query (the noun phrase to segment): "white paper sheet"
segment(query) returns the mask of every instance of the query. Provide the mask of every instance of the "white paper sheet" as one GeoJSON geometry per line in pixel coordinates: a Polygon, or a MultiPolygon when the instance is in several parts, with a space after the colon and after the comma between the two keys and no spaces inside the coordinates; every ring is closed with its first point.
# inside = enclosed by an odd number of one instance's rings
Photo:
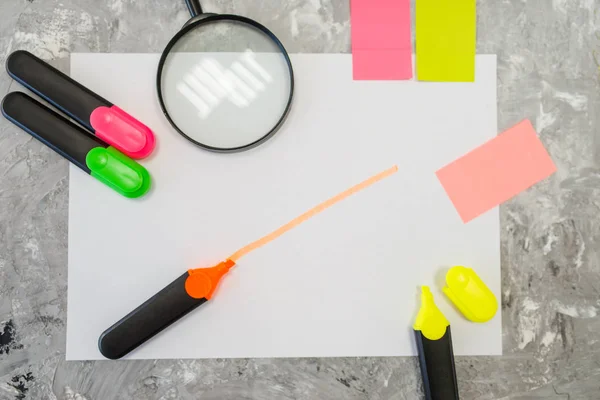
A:
{"type": "Polygon", "coordinates": [[[155,179],[152,192],[141,200],[127,200],[71,165],[70,183],[67,359],[101,359],[96,340],[104,330],[190,268],[214,265],[235,251],[333,195],[397,163],[399,173],[346,200],[246,257],[224,278],[214,298],[128,356],[132,358],[407,356],[415,354],[411,327],[418,307],[418,285],[432,285],[437,303],[451,323],[456,355],[501,355],[501,312],[488,324],[467,323],[440,291],[445,268],[460,264],[473,267],[500,300],[499,212],[490,212],[468,224],[462,223],[433,172],[496,135],[496,56],[478,56],[475,84],[352,81],[351,55],[292,55],[296,76],[296,93],[291,114],[277,136],[252,151],[235,154],[213,154],[193,146],[172,129],[160,111],[154,90],[158,55],[138,54],[72,54],[71,73],[74,78],[149,125],[159,138],[155,155],[141,162],[155,179]]]}

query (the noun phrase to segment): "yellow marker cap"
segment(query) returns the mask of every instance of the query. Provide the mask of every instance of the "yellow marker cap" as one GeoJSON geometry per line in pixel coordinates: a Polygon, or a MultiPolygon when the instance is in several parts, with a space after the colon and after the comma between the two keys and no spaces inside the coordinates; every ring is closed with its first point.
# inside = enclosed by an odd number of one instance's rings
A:
{"type": "Polygon", "coordinates": [[[498,304],[496,297],[479,277],[472,269],[462,266],[455,266],[449,270],[446,276],[446,282],[447,286],[443,288],[444,293],[468,320],[481,323],[491,320],[497,312],[498,304]]]}
{"type": "Polygon", "coordinates": [[[433,296],[428,286],[421,286],[421,305],[413,329],[421,332],[428,340],[438,340],[442,338],[446,332],[449,323],[445,317],[435,304],[433,296]]]}

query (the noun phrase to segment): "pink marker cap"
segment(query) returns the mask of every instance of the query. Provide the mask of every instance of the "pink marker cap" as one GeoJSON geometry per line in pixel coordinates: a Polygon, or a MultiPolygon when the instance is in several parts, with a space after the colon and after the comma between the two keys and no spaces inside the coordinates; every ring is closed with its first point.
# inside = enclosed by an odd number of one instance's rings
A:
{"type": "Polygon", "coordinates": [[[151,129],[116,106],[107,107],[103,106],[95,109],[90,116],[90,123],[95,131],[95,135],[128,156],[135,159],[141,159],[147,157],[153,150],[155,146],[155,137],[151,129]]]}

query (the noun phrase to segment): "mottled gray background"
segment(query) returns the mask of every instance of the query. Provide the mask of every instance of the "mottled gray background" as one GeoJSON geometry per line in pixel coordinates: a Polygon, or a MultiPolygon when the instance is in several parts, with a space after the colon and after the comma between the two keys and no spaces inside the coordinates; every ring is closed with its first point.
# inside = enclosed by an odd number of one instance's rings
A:
{"type": "MultiPolygon", "coordinates": [[[[505,129],[525,117],[532,120],[559,169],[554,176],[501,206],[504,357],[457,358],[457,371],[462,399],[600,399],[600,268],[599,263],[600,241],[600,85],[596,51],[600,51],[600,0],[482,0],[478,2],[478,53],[498,53],[498,89],[499,129],[505,129]]],[[[415,358],[303,359],[278,359],[111,362],[65,362],[68,178],[67,162],[4,120],[0,121],[0,399],[85,399],[90,400],[135,399],[422,399],[420,377],[415,358]]],[[[0,0],[0,64],[13,49],[28,49],[68,73],[69,52],[159,52],[188,17],[181,0],[0,0]]],[[[350,52],[349,0],[203,0],[206,11],[239,13],[263,22],[279,36],[291,52],[350,52]]],[[[0,71],[0,95],[18,86],[0,71]]]]}

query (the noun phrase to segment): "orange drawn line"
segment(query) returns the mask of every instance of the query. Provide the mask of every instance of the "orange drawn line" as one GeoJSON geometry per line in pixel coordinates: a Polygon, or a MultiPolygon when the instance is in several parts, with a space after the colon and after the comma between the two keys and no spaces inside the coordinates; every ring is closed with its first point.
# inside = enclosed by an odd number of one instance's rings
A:
{"type": "Polygon", "coordinates": [[[394,166],[393,167],[375,175],[368,179],[327,200],[301,215],[267,235],[256,241],[242,248],[230,256],[228,260],[236,262],[242,257],[268,243],[328,208],[342,200],[352,195],[397,172],[399,167],[394,166]]]}

